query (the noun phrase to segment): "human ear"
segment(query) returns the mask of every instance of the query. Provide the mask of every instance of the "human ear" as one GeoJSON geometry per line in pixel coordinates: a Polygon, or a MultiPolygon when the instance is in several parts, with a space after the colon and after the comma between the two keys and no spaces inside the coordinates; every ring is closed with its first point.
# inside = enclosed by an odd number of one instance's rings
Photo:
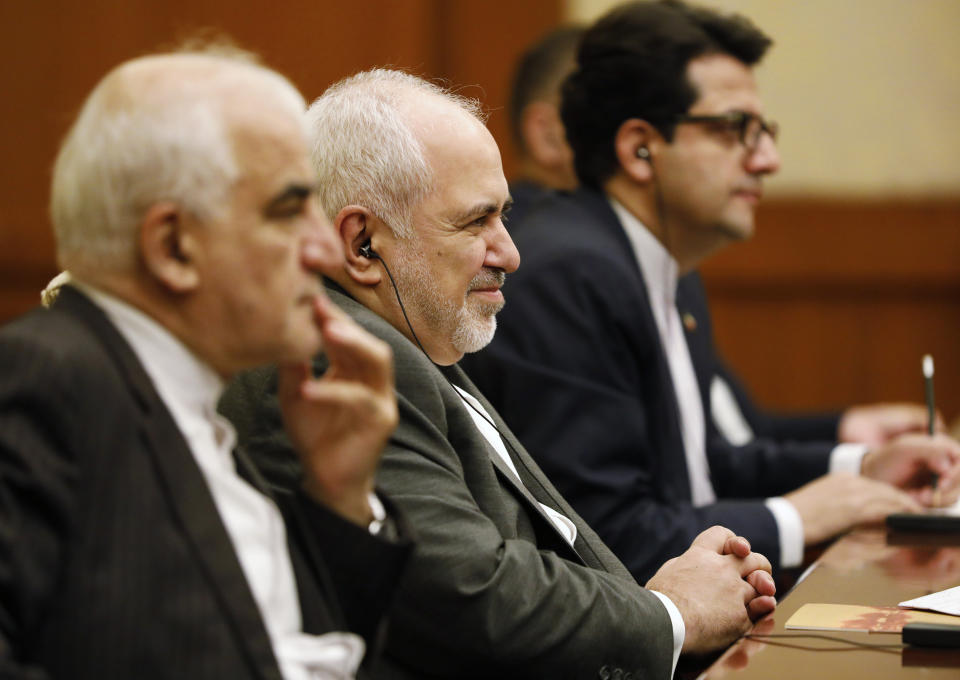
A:
{"type": "Polygon", "coordinates": [[[355,205],[343,207],[334,220],[334,227],[341,240],[345,256],[345,272],[358,284],[364,286],[374,286],[380,283],[382,276],[382,269],[374,256],[378,248],[374,241],[380,240],[380,230],[386,227],[368,209],[355,205]]]}
{"type": "Polygon", "coordinates": [[[521,122],[521,129],[527,153],[537,164],[554,170],[564,168],[568,162],[570,151],[566,140],[564,128],[556,106],[548,102],[538,101],[529,104],[523,111],[521,122]]]}
{"type": "Polygon", "coordinates": [[[196,265],[199,246],[194,233],[197,220],[173,202],[161,202],[149,206],[141,222],[139,236],[140,255],[147,271],[161,286],[175,293],[185,293],[196,289],[200,283],[200,272],[196,265]]]}
{"type": "Polygon", "coordinates": [[[645,184],[652,180],[655,172],[654,161],[655,152],[662,139],[654,127],[644,120],[634,118],[624,121],[617,130],[614,140],[615,153],[620,167],[627,176],[636,182],[645,184]]]}

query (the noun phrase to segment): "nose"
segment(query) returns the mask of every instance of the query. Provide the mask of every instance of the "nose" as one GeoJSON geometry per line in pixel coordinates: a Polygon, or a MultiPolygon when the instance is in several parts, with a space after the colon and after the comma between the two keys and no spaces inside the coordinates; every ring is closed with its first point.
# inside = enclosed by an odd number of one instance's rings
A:
{"type": "Polygon", "coordinates": [[[335,229],[315,200],[310,200],[310,206],[307,214],[305,234],[301,242],[301,254],[304,267],[310,270],[324,274],[333,274],[343,267],[344,259],[342,245],[336,237],[335,229]]]}
{"type": "Polygon", "coordinates": [[[484,264],[487,267],[503,269],[507,274],[516,271],[520,263],[520,254],[505,227],[502,220],[498,216],[497,223],[493,227],[487,242],[487,249],[484,264]]]}
{"type": "Polygon", "coordinates": [[[774,174],[779,170],[781,162],[778,150],[775,141],[771,135],[765,132],[760,134],[757,146],[754,150],[747,153],[745,164],[747,171],[753,174],[774,174]]]}

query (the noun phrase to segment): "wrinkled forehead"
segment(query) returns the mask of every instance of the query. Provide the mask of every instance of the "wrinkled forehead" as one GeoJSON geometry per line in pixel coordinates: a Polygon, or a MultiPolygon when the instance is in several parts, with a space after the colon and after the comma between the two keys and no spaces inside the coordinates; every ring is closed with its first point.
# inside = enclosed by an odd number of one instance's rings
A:
{"type": "Polygon", "coordinates": [[[253,191],[251,198],[261,203],[268,202],[276,195],[293,186],[301,187],[313,191],[316,183],[309,159],[309,152],[305,134],[299,119],[290,116],[287,112],[265,109],[258,112],[249,110],[231,125],[229,134],[237,167],[236,189],[253,191]]]}

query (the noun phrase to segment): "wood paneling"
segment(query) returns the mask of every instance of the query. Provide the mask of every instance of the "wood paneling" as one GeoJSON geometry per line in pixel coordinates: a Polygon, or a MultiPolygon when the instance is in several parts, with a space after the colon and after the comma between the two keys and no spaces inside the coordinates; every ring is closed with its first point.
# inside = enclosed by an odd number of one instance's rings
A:
{"type": "Polygon", "coordinates": [[[713,310],[717,345],[724,356],[739,371],[761,404],[787,408],[837,406],[881,400],[923,401],[920,358],[927,352],[935,357],[937,402],[948,419],[960,413],[960,358],[957,351],[960,334],[960,201],[848,202],[797,200],[771,200],[760,209],[757,234],[751,242],[731,247],[702,267],[713,310]]]}
{"type": "Polygon", "coordinates": [[[286,3],[238,3],[231,0],[91,0],[87,2],[55,1],[47,2],[0,2],[0,25],[5,28],[0,50],[2,96],[0,100],[0,148],[5,172],[0,187],[0,323],[36,304],[37,292],[56,271],[47,207],[51,168],[58,144],[86,94],[109,69],[128,58],[175,45],[188,37],[206,31],[228,34],[241,46],[261,54],[267,64],[288,75],[310,101],[337,79],[372,66],[394,65],[428,77],[445,77],[452,83],[478,84],[466,93],[480,98],[494,111],[490,123],[499,142],[508,140],[502,112],[510,70],[515,56],[560,17],[562,0],[531,0],[509,3],[499,0],[326,0],[286,3]]]}
{"type": "Polygon", "coordinates": [[[489,0],[482,2],[454,1],[441,3],[444,27],[442,70],[451,82],[464,86],[463,94],[481,99],[489,113],[488,126],[500,145],[507,177],[511,177],[516,166],[514,151],[510,137],[507,107],[510,81],[515,63],[523,51],[535,40],[562,21],[562,2],[502,0],[489,0]]]}

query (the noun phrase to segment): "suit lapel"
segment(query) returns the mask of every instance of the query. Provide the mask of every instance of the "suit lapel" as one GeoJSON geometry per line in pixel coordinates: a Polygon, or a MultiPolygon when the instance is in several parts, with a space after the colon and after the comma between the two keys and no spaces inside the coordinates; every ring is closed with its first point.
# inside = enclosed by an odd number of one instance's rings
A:
{"type": "Polygon", "coordinates": [[[682,319],[684,331],[707,419],[709,420],[710,408],[710,388],[714,371],[713,360],[714,362],[709,312],[705,294],[699,274],[695,271],[681,278],[678,285],[677,300],[677,307],[682,319]]]}
{"type": "MultiPolygon", "coordinates": [[[[496,471],[501,484],[513,492],[524,504],[532,516],[540,519],[552,536],[556,536],[558,551],[565,550],[570,557],[584,564],[588,564],[574,547],[570,546],[566,539],[540,506],[541,502],[567,515],[576,522],[578,518],[564,501],[558,502],[554,494],[548,491],[552,487],[497,413],[458,366],[437,367],[424,357],[425,368],[439,370],[444,380],[463,389],[479,401],[490,416],[505,442],[508,452],[523,479],[519,479],[476,427],[469,413],[464,414],[470,421],[474,441],[483,447],[496,471]],[[532,489],[525,484],[529,482],[532,489]]],[[[380,323],[388,323],[356,301],[341,287],[333,281],[325,280],[331,299],[349,313],[362,316],[370,315],[380,323]]],[[[462,396],[452,387],[448,387],[456,402],[462,405],[462,396]]],[[[577,545],[581,546],[579,524],[577,545]]]]}
{"type": "Polygon", "coordinates": [[[541,503],[568,516],[576,525],[577,517],[545,478],[539,468],[494,409],[473,384],[459,366],[454,365],[440,369],[450,381],[478,400],[492,419],[519,474],[519,479],[482,435],[478,432],[493,464],[504,483],[525,501],[531,511],[540,517],[562,546],[569,550],[573,557],[584,564],[589,564],[580,553],[578,549],[586,544],[580,540],[582,533],[581,526],[577,527],[577,540],[572,547],[543,509],[541,503]]]}
{"type": "Polygon", "coordinates": [[[268,680],[282,680],[266,629],[228,534],[200,470],[173,419],[133,351],[99,308],[74,289],[65,286],[55,304],[56,309],[71,313],[87,325],[100,340],[126,380],[132,395],[141,412],[140,428],[144,445],[151,457],[172,511],[206,577],[208,585],[218,600],[226,618],[236,633],[242,650],[258,676],[268,680]]]}
{"type": "Polygon", "coordinates": [[[638,378],[642,383],[647,403],[653,405],[649,426],[654,433],[653,445],[664,450],[680,452],[680,455],[664,455],[649,463],[661,467],[658,477],[671,485],[661,490],[665,497],[690,499],[690,484],[683,444],[680,412],[665,350],[661,343],[647,288],[631,243],[606,197],[591,190],[581,189],[574,196],[577,202],[592,215],[591,224],[596,224],[601,234],[610,241],[612,251],[623,255],[624,261],[636,274],[637,305],[633,321],[641,327],[632,337],[650,339],[650,344],[638,345],[635,349],[636,353],[653,352],[656,359],[657,370],[655,375],[640,374],[638,378]]]}

